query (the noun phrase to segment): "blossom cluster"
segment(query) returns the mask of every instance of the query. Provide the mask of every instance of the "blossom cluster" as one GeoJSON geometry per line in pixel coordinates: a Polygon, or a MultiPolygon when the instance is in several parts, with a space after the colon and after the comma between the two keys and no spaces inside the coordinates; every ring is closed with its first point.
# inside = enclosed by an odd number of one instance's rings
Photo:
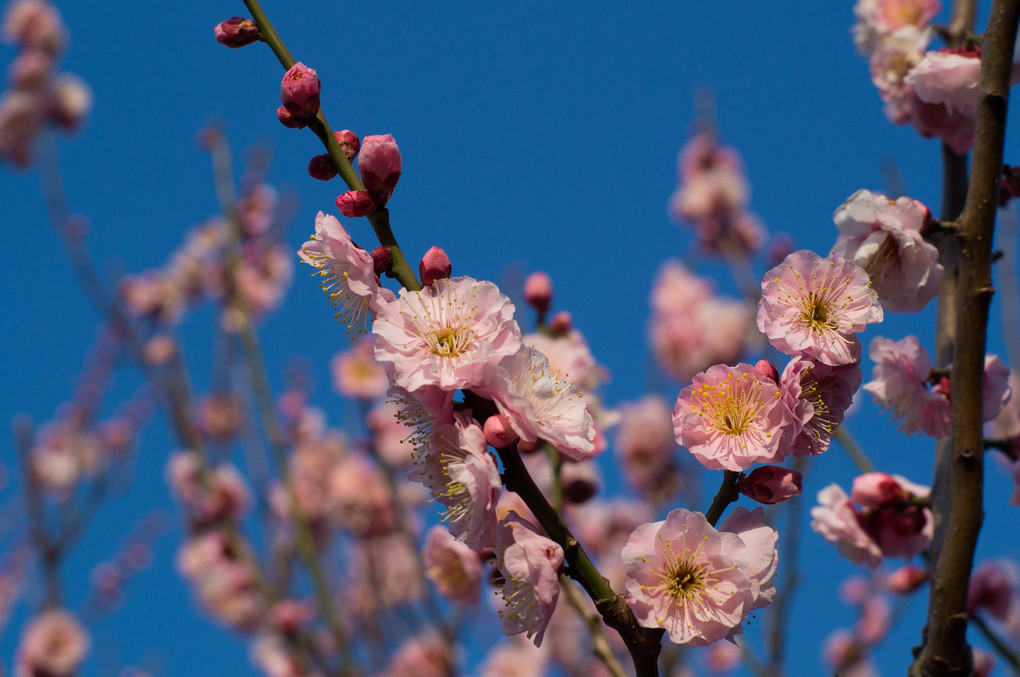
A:
{"type": "Polygon", "coordinates": [[[91,108],[92,94],[88,86],[77,76],[56,72],[56,64],[67,43],[65,27],[57,9],[46,0],[18,0],[5,9],[0,32],[4,41],[16,44],[20,51],[8,71],[8,88],[0,98],[0,160],[7,159],[20,166],[30,164],[32,157],[32,142],[48,124],[55,124],[66,130],[75,130],[91,108]]]}
{"type": "MultiPolygon", "coordinates": [[[[922,136],[939,138],[959,154],[967,154],[973,143],[977,112],[981,63],[980,46],[970,39],[959,47],[928,50],[936,30],[929,24],[941,8],[940,0],[858,0],[854,9],[858,22],[854,29],[856,43],[868,60],[872,80],[885,104],[884,113],[895,124],[912,123],[922,136]]],[[[1020,77],[1020,69],[1014,69],[1014,84],[1020,77]]]]}

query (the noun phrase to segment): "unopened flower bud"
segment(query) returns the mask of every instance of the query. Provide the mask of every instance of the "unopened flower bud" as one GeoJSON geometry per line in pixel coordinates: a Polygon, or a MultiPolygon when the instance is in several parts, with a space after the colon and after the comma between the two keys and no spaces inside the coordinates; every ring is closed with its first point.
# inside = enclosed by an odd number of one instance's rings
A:
{"type": "Polygon", "coordinates": [[[65,129],[76,129],[92,106],[92,92],[88,85],[78,77],[68,74],[62,74],[53,83],[51,109],[54,120],[65,129]]]}
{"type": "Polygon", "coordinates": [[[891,592],[898,594],[906,594],[912,592],[918,588],[928,580],[929,574],[926,569],[913,565],[905,565],[889,574],[886,580],[886,585],[891,592]]]}
{"type": "Polygon", "coordinates": [[[572,328],[572,317],[569,312],[561,311],[553,316],[549,324],[549,331],[555,336],[564,336],[570,332],[572,328]]]}
{"type": "Polygon", "coordinates": [[[483,429],[486,442],[489,446],[499,449],[511,446],[519,440],[518,436],[510,426],[506,417],[501,414],[495,414],[486,419],[483,429]]]}
{"type": "Polygon", "coordinates": [[[239,48],[253,43],[261,39],[260,31],[253,20],[241,17],[233,17],[215,26],[214,33],[217,42],[230,48],[239,48]]]}
{"type": "Polygon", "coordinates": [[[797,471],[771,465],[765,465],[755,469],[740,481],[739,486],[740,492],[756,501],[765,504],[774,504],[800,494],[802,490],[802,475],[797,471]]]}
{"type": "Polygon", "coordinates": [[[318,78],[315,70],[307,67],[299,61],[287,71],[283,78],[281,85],[281,103],[296,117],[301,118],[306,122],[315,117],[320,107],[320,101],[321,83],[318,78]]]}
{"type": "Polygon", "coordinates": [[[901,494],[900,484],[891,476],[885,473],[873,472],[858,476],[853,483],[850,497],[850,501],[865,508],[878,509],[884,507],[897,500],[901,494]]]}
{"type": "Polygon", "coordinates": [[[349,160],[353,161],[358,154],[361,146],[361,142],[357,134],[349,130],[341,130],[343,131],[334,132],[334,136],[349,160]]]}
{"type": "Polygon", "coordinates": [[[387,247],[378,246],[370,253],[374,263],[374,269],[377,275],[381,275],[392,270],[392,255],[387,247]]]}
{"type": "Polygon", "coordinates": [[[543,314],[549,310],[553,296],[553,289],[551,279],[545,272],[535,272],[528,276],[524,284],[524,297],[526,301],[540,313],[543,314]]]}
{"type": "Polygon", "coordinates": [[[321,181],[328,181],[337,175],[337,170],[328,154],[321,154],[313,157],[309,162],[307,169],[308,173],[311,177],[321,181]]]}
{"type": "Polygon", "coordinates": [[[279,121],[285,126],[289,128],[303,128],[307,126],[308,118],[303,117],[296,115],[284,106],[280,106],[277,111],[279,121]]]}
{"type": "Polygon", "coordinates": [[[892,526],[895,531],[900,534],[914,534],[919,533],[923,530],[927,523],[927,516],[921,506],[916,505],[912,505],[905,508],[901,511],[895,513],[891,521],[892,526]]]}
{"type": "Polygon", "coordinates": [[[424,285],[430,285],[438,279],[446,279],[450,277],[452,270],[452,264],[447,254],[443,249],[433,246],[426,252],[421,261],[419,267],[419,274],[424,285]]]}
{"type": "Polygon", "coordinates": [[[754,369],[760,373],[778,384],[779,380],[779,373],[776,367],[767,360],[760,360],[754,365],[754,369]]]}
{"type": "Polygon", "coordinates": [[[392,135],[368,135],[363,141],[358,162],[364,184],[379,207],[383,207],[389,200],[401,175],[402,161],[400,151],[392,135]]]}
{"type": "Polygon", "coordinates": [[[348,191],[337,198],[336,202],[337,206],[343,215],[350,217],[361,217],[366,215],[375,211],[376,206],[370,195],[367,191],[348,191]]]}

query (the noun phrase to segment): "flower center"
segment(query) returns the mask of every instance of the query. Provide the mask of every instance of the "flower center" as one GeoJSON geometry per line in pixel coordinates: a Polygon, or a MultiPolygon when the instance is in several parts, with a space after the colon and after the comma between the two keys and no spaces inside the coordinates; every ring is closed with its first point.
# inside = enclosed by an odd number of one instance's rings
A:
{"type": "Polygon", "coordinates": [[[445,327],[433,334],[427,341],[430,351],[435,355],[442,357],[456,357],[468,351],[473,343],[474,332],[456,327],[445,327]]]}
{"type": "Polygon", "coordinates": [[[684,559],[678,559],[673,565],[667,568],[665,575],[667,582],[666,589],[671,596],[681,602],[695,597],[705,589],[705,575],[700,565],[690,560],[684,559]]]}

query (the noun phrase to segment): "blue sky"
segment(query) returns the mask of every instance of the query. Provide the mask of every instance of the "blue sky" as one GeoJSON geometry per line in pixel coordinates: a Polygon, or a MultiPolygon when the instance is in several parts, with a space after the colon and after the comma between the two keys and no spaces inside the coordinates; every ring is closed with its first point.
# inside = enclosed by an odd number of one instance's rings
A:
{"type": "MultiPolygon", "coordinates": [[[[413,266],[432,244],[448,251],[456,274],[507,281],[507,271],[546,270],[556,283],[556,308],[568,310],[613,378],[605,393],[610,403],[638,398],[657,378],[646,347],[647,297],[656,269],[666,257],[682,257],[691,238],[665,214],[676,179],[676,153],[689,136],[699,88],[713,91],[719,134],[743,154],[752,190],[751,206],[772,232],[789,232],[801,247],[827,252],[835,236],[831,212],[858,188],[885,189],[881,163],[894,160],[912,196],[937,209],[940,179],[939,144],[887,123],[863,61],[851,45],[851,2],[608,3],[544,3],[276,2],[263,5],[296,58],[319,71],[324,109],[334,129],[395,136],[404,157],[403,177],[390,204],[394,231],[413,266]]],[[[198,129],[219,118],[236,149],[264,143],[272,153],[271,182],[297,196],[297,214],[286,240],[295,250],[311,231],[317,210],[332,212],[341,184],[313,182],[304,172],[308,159],[321,151],[313,134],[285,129],[275,119],[282,69],[266,46],[227,51],[211,38],[216,22],[244,12],[243,2],[59,3],[72,37],[64,68],[83,76],[95,91],[95,109],[81,134],[58,141],[69,203],[92,222],[87,241],[110,276],[160,265],[189,229],[217,212],[208,157],[193,141],[198,129]]],[[[0,421],[22,411],[43,422],[70,396],[97,320],[46,220],[37,172],[0,168],[0,293],[3,297],[0,421]]],[[[124,606],[94,627],[94,656],[82,674],[110,674],[110,665],[141,664],[168,674],[253,674],[243,643],[196,610],[185,584],[173,574],[173,555],[182,532],[175,517],[170,532],[156,543],[154,566],[131,583],[124,606]]],[[[314,284],[298,269],[284,305],[260,327],[271,380],[280,388],[294,358],[313,368],[316,401],[337,425],[348,418],[328,385],[327,360],[348,343],[314,284]]],[[[88,573],[146,513],[175,510],[161,477],[173,439],[158,415],[144,435],[131,488],[106,507],[63,570],[72,604],[88,593],[88,573]]],[[[820,643],[829,630],[854,623],[853,610],[834,600],[832,590],[854,567],[810,531],[803,535],[802,589],[795,605],[789,674],[820,674],[820,643]]],[[[880,468],[929,483],[933,443],[904,437],[866,401],[848,425],[880,468]]],[[[1008,507],[1009,476],[988,472],[989,505],[978,557],[1019,555],[1014,539],[996,537],[1015,523],[1017,508],[1008,507]]],[[[188,317],[181,330],[197,390],[207,389],[212,368],[211,309],[188,317]]],[[[920,634],[923,599],[916,599],[902,626],[877,654],[882,674],[902,674],[920,634]]],[[[848,487],[854,470],[836,447],[815,462],[805,485],[805,509],[818,489],[835,480],[848,487]]],[[[915,334],[928,343],[934,314],[893,317],[864,336],[915,334]]],[[[8,664],[26,608],[23,603],[0,637],[0,660],[8,664]]],[[[106,401],[121,400],[136,389],[138,376],[126,368],[106,401]]],[[[734,291],[723,267],[709,263],[702,270],[717,276],[722,290],[734,291]]],[[[2,463],[13,473],[13,442],[0,436],[2,463]]],[[[1003,351],[997,306],[989,349],[1003,351]]],[[[372,241],[364,220],[350,226],[356,240],[372,241]]],[[[1011,130],[1005,156],[1016,161],[1020,143],[1011,130]]],[[[662,393],[672,400],[681,386],[672,383],[662,393]]],[[[0,63],[8,63],[14,51],[2,48],[0,63]]]]}

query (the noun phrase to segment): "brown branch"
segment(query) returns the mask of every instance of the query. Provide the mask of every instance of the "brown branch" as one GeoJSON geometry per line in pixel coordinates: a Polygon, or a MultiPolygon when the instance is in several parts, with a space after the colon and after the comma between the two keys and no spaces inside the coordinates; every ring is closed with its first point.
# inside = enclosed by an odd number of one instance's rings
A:
{"type": "Polygon", "coordinates": [[[948,464],[949,476],[948,513],[945,517],[944,534],[934,567],[925,643],[910,673],[914,677],[964,677],[972,671],[972,655],[966,640],[966,599],[976,543],[983,519],[983,442],[981,409],[988,312],[994,290],[991,279],[992,245],[1000,179],[1013,52],[1020,15],[1020,0],[995,0],[982,46],[981,97],[979,101],[973,163],[965,205],[959,220],[960,279],[956,309],[957,340],[952,372],[954,447],[948,464]]]}

